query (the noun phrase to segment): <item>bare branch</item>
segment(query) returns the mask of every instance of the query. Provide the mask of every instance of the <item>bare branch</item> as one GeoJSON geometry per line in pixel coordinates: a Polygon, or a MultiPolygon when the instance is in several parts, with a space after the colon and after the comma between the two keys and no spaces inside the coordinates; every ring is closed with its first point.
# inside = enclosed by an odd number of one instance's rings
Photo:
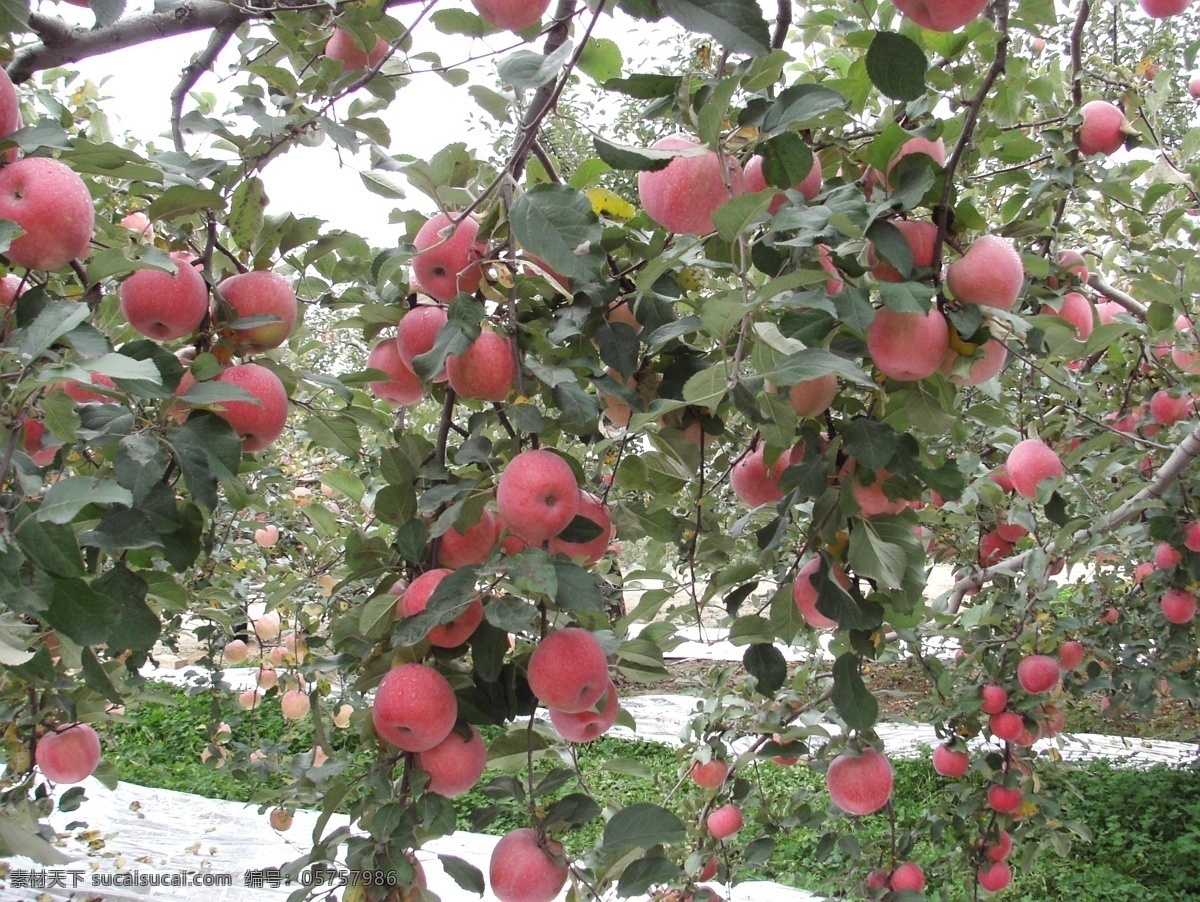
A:
{"type": "Polygon", "coordinates": [[[791,25],[793,21],[792,4],[791,0],[777,0],[777,14],[775,22],[775,29],[772,36],[771,49],[782,49],[791,25]]]}
{"type": "MultiPolygon", "coordinates": [[[[1140,513],[1145,502],[1159,499],[1170,485],[1175,482],[1200,454],[1200,427],[1196,427],[1177,447],[1155,475],[1150,483],[1096,525],[1079,530],[1072,535],[1065,546],[1075,546],[1097,534],[1114,530],[1140,513]]],[[[969,573],[955,582],[947,607],[949,613],[957,613],[967,592],[979,588],[997,576],[1021,572],[1033,552],[1026,551],[1006,559],[992,566],[969,573]]]]}
{"type": "Polygon", "coordinates": [[[1089,278],[1088,285],[1102,295],[1119,304],[1131,313],[1144,320],[1148,311],[1146,306],[1128,294],[1108,284],[1098,275],[1093,274],[1089,278]]]}
{"type": "Polygon", "coordinates": [[[195,85],[203,73],[211,69],[221,51],[225,47],[241,22],[229,19],[220,23],[213,29],[206,47],[183,70],[180,81],[173,90],[170,98],[171,104],[171,132],[176,150],[182,153],[186,151],[181,128],[182,106],[187,94],[195,85]]]}

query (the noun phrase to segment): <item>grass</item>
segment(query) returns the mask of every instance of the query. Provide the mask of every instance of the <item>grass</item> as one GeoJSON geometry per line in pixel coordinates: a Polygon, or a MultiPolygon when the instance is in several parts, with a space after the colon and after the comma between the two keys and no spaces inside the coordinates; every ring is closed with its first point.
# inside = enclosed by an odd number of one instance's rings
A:
{"type": "MultiPolygon", "coordinates": [[[[1091,842],[1076,841],[1062,856],[1049,849],[1030,855],[1040,838],[1017,829],[1013,887],[1004,894],[1005,900],[1174,900],[1200,897],[1200,878],[1194,865],[1200,845],[1200,781],[1194,771],[1159,768],[1134,772],[1098,762],[1081,767],[1039,771],[1047,812],[1061,822],[1077,822],[1095,837],[1091,842]]],[[[755,809],[747,805],[748,825],[730,849],[734,863],[753,858],[755,865],[738,871],[749,879],[770,879],[833,896],[848,891],[845,874],[866,869],[858,850],[888,835],[888,818],[877,814],[855,821],[842,817],[821,826],[827,804],[823,777],[801,766],[786,769],[765,762],[749,774],[755,809]],[[764,834],[775,841],[770,855],[764,843],[748,844],[764,834]],[[781,819],[784,829],[764,826],[781,819]]],[[[116,749],[121,780],[246,802],[265,788],[280,791],[289,783],[285,772],[214,769],[199,760],[206,746],[204,725],[212,718],[211,698],[163,687],[152,702],[140,704],[125,720],[109,726],[109,749],[116,749]]],[[[912,841],[910,856],[927,867],[929,899],[973,899],[973,883],[963,850],[928,828],[930,818],[946,806],[944,783],[923,760],[896,760],[895,806],[898,823],[911,832],[900,835],[901,844],[912,841]]],[[[674,751],[660,746],[603,739],[578,748],[578,767],[593,797],[620,808],[641,801],[659,803],[676,783],[680,764],[674,751]],[[610,765],[613,758],[631,762],[627,767],[610,765]]],[[[527,824],[523,805],[512,797],[525,789],[510,776],[490,771],[477,788],[455,800],[459,828],[495,833],[527,824]]],[[[312,732],[304,725],[284,722],[274,705],[260,711],[229,714],[233,745],[264,749],[278,756],[302,753],[312,747],[312,732]]],[[[556,760],[539,763],[534,782],[547,784],[538,802],[545,805],[581,790],[577,777],[556,760]]],[[[593,847],[604,825],[598,817],[563,837],[570,851],[577,854],[593,847]]],[[[671,805],[684,819],[694,818],[700,800],[689,786],[672,796],[671,805]]],[[[344,733],[329,738],[335,746],[348,741],[344,733]]],[[[499,731],[484,731],[490,741],[499,731]]]]}

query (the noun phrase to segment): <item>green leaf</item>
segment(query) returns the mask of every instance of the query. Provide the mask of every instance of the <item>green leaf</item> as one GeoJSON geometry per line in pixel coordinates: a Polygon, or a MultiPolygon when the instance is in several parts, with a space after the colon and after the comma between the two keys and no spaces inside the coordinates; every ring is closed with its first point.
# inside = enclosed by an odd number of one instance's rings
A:
{"type": "Polygon", "coordinates": [[[451,877],[459,887],[468,892],[480,896],[484,895],[485,885],[482,873],[477,867],[458,857],[446,854],[439,854],[438,859],[447,875],[451,877]]]}
{"type": "Polygon", "coordinates": [[[147,214],[151,220],[169,220],[200,212],[211,211],[220,212],[224,210],[225,200],[218,191],[198,188],[186,185],[176,185],[168,189],[152,202],[147,214]]]}
{"type": "Polygon", "coordinates": [[[649,100],[673,96],[678,91],[682,78],[677,76],[659,74],[637,73],[625,78],[616,78],[608,80],[603,84],[604,90],[619,92],[635,99],[649,100]]]}
{"type": "Polygon", "coordinates": [[[770,133],[778,133],[797,125],[809,124],[831,110],[839,110],[847,108],[849,103],[846,97],[831,88],[817,84],[805,83],[791,86],[783,90],[768,111],[763,121],[763,131],[770,133]]]}
{"type": "Polygon", "coordinates": [[[787,678],[787,666],[783,653],[772,644],[756,643],[749,646],[743,656],[743,664],[748,673],[757,679],[756,691],[761,695],[771,697],[782,687],[787,678]]]}
{"type": "Polygon", "coordinates": [[[839,715],[851,729],[859,731],[870,730],[875,724],[878,717],[878,703],[874,696],[867,690],[860,673],[860,662],[857,656],[848,652],[836,659],[833,670],[834,683],[832,693],[832,700],[839,715]]]}
{"type": "Polygon", "coordinates": [[[704,33],[713,37],[730,51],[755,56],[765,55],[770,52],[770,37],[769,28],[757,0],[660,0],[660,6],[666,14],[690,31],[704,33]]]}
{"type": "Polygon", "coordinates": [[[460,9],[442,8],[432,13],[430,19],[435,28],[444,34],[456,34],[472,37],[482,37],[496,33],[497,29],[477,14],[460,9]]]}
{"type": "Polygon", "coordinates": [[[862,416],[858,416],[846,423],[842,431],[847,453],[866,467],[876,471],[884,467],[895,457],[899,436],[893,428],[885,423],[862,416]]]}
{"type": "Polygon", "coordinates": [[[897,100],[916,100],[925,94],[925,76],[928,69],[928,62],[923,51],[913,40],[901,34],[890,32],[877,32],[867,52],[866,61],[867,72],[873,84],[887,97],[897,100]]]}
{"type": "Polygon", "coordinates": [[[922,283],[909,281],[895,283],[883,281],[879,283],[880,297],[885,307],[896,312],[926,314],[931,310],[936,291],[933,286],[922,283]]]}
{"type": "Polygon", "coordinates": [[[355,422],[347,417],[330,417],[312,412],[305,422],[304,427],[311,441],[322,447],[331,449],[351,458],[357,458],[361,448],[361,438],[355,422]]]}
{"type": "Polygon", "coordinates": [[[82,652],[81,658],[84,681],[87,686],[109,701],[114,704],[123,704],[124,700],[91,647],[85,647],[82,652]]]}
{"type": "Polygon", "coordinates": [[[537,88],[555,78],[572,52],[574,44],[568,39],[548,56],[528,50],[518,50],[499,62],[497,71],[502,82],[520,90],[528,90],[537,88]]]}
{"type": "Polygon", "coordinates": [[[810,149],[799,136],[791,132],[785,132],[761,144],[759,149],[764,159],[763,173],[768,185],[786,189],[799,185],[817,163],[810,149]]]}
{"type": "Polygon", "coordinates": [[[681,876],[683,870],[675,862],[660,856],[652,856],[634,860],[621,874],[617,888],[617,894],[622,897],[640,896],[648,892],[651,887],[663,884],[668,884],[681,876]]]}
{"type": "Polygon", "coordinates": [[[589,38],[585,44],[577,64],[578,68],[599,84],[603,84],[620,76],[623,60],[618,44],[609,38],[589,38]]]}
{"type": "Polygon", "coordinates": [[[723,365],[714,365],[698,372],[688,379],[683,388],[683,398],[687,403],[703,407],[715,408],[727,392],[729,376],[723,365]]]}
{"type": "Polygon", "coordinates": [[[665,169],[676,157],[699,156],[708,152],[707,148],[701,147],[691,148],[677,151],[652,149],[614,143],[593,135],[593,145],[599,158],[614,170],[637,171],[659,171],[665,169]]]}
{"type": "Polygon", "coordinates": [[[131,507],[133,503],[132,492],[109,480],[87,477],[66,477],[52,485],[37,513],[38,519],[60,525],[70,523],[86,507],[91,504],[131,507]]]}
{"type": "Polygon", "coordinates": [[[713,212],[713,220],[720,236],[732,244],[736,243],[740,235],[747,231],[749,227],[761,219],[765,219],[768,208],[773,200],[773,195],[761,192],[735,197],[724,203],[713,212]]]}
{"type": "Polygon", "coordinates": [[[552,268],[566,277],[591,280],[597,277],[606,259],[601,243],[602,228],[589,200],[583,193],[560,184],[539,184],[522,194],[513,205],[510,215],[510,222],[515,236],[526,251],[543,260],[552,268]]]}
{"type": "Polygon", "coordinates": [[[27,326],[20,330],[19,355],[23,362],[29,362],[38,358],[60,338],[75,328],[87,319],[90,312],[86,304],[57,301],[51,301],[43,306],[33,321],[27,326]]]}
{"type": "Polygon", "coordinates": [[[0,842],[5,848],[4,854],[22,856],[42,865],[59,865],[69,862],[73,859],[49,843],[30,828],[19,822],[7,813],[0,813],[0,842]]]}
{"type": "Polygon", "coordinates": [[[848,559],[853,572],[878,582],[884,588],[897,589],[902,588],[910,556],[920,556],[920,546],[912,533],[911,523],[900,517],[878,516],[857,521],[851,530],[848,559]]]}
{"type": "MultiPolygon", "coordinates": [[[[551,804],[545,816],[546,827],[551,830],[582,826],[603,814],[599,804],[587,794],[576,792],[567,795],[551,804]]],[[[573,772],[567,771],[568,775],[573,772]]]]}
{"type": "Polygon", "coordinates": [[[148,382],[157,385],[162,385],[162,374],[152,359],[137,359],[121,353],[110,353],[83,363],[83,368],[90,372],[105,375],[116,380],[135,380],[148,382]]]}
{"type": "Polygon", "coordinates": [[[588,611],[602,612],[604,608],[604,600],[597,577],[594,573],[571,561],[556,557],[553,562],[557,580],[557,590],[554,597],[556,606],[563,610],[588,611]]]}
{"type": "Polygon", "coordinates": [[[64,577],[83,576],[85,571],[74,530],[69,527],[43,522],[37,519],[34,508],[24,504],[16,513],[17,523],[13,533],[21,549],[29,559],[41,569],[55,575],[64,577]]]}
{"type": "Polygon", "coordinates": [[[268,200],[262,180],[257,177],[252,177],[240,183],[233,192],[231,209],[226,223],[239,247],[250,248],[263,227],[265,210],[268,200]]]}
{"type": "Polygon", "coordinates": [[[383,592],[369,600],[362,607],[359,614],[359,629],[366,638],[377,639],[385,635],[394,619],[398,597],[388,592],[383,592]]]}
{"type": "Polygon", "coordinates": [[[891,264],[903,279],[907,279],[912,273],[914,264],[912,249],[904,235],[893,223],[885,220],[875,220],[865,233],[871,243],[877,257],[891,264]]]}
{"type": "MultiPolygon", "coordinates": [[[[26,30],[30,11],[28,0],[0,0],[0,27],[5,33],[20,34],[26,30]]],[[[63,858],[64,861],[69,859],[63,858]]]]}
{"type": "Polygon", "coordinates": [[[478,105],[499,122],[507,124],[512,120],[511,114],[514,98],[497,92],[479,85],[469,87],[468,92],[478,105]]]}
{"type": "Polygon", "coordinates": [[[126,8],[126,0],[90,0],[90,5],[95,15],[97,28],[103,28],[114,24],[119,21],[126,8]]]}
{"type": "Polygon", "coordinates": [[[537,608],[529,602],[511,595],[503,595],[489,600],[485,607],[485,615],[487,622],[505,633],[521,633],[529,627],[537,613],[537,608]]]}
{"type": "Polygon", "coordinates": [[[138,651],[149,651],[154,645],[162,631],[162,624],[157,615],[150,609],[145,600],[149,590],[146,582],[120,562],[92,583],[92,590],[106,597],[116,614],[116,620],[109,632],[108,650],[111,655],[127,650],[138,651]]]}
{"type": "Polygon", "coordinates": [[[81,579],[55,579],[52,597],[42,617],[48,624],[78,644],[84,646],[106,643],[110,631],[117,620],[117,612],[107,596],[99,594],[81,579]]]}
{"type": "Polygon", "coordinates": [[[649,849],[655,846],[680,844],[686,840],[687,829],[678,816],[666,809],[650,803],[635,803],[616,813],[605,826],[603,833],[603,846],[633,846],[644,849],[649,849]]]}
{"type": "Polygon", "coordinates": [[[166,438],[178,461],[187,487],[198,504],[210,510],[218,505],[216,489],[219,482],[234,480],[241,458],[241,441],[225,421],[209,412],[194,413],[182,426],[167,429],[166,438]]]}
{"type": "Polygon", "coordinates": [[[790,355],[778,361],[773,372],[759,374],[780,384],[791,386],[829,374],[833,374],[862,386],[874,386],[868,375],[854,363],[827,350],[818,348],[809,348],[790,355]]]}
{"type": "Polygon", "coordinates": [[[551,391],[555,403],[567,422],[583,427],[588,426],[596,421],[599,413],[598,397],[586,391],[576,380],[558,384],[551,391]]]}

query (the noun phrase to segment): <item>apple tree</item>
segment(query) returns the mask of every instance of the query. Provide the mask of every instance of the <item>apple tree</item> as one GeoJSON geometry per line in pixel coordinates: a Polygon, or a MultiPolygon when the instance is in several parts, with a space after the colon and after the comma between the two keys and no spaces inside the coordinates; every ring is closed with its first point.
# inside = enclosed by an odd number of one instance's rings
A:
{"type": "MultiPolygon", "coordinates": [[[[450,799],[496,768],[474,828],[515,810],[525,826],[505,834],[486,881],[506,901],[651,892],[701,900],[768,861],[779,831],[805,826],[849,860],[845,883],[867,897],[1002,890],[1039,849],[1062,853],[1079,834],[1040,785],[1034,741],[1070,728],[1063,697],[1101,696],[1110,711],[1148,711],[1164,696],[1194,699],[1200,520],[1190,467],[1200,448],[1192,380],[1199,375],[1195,108],[1188,74],[1200,46],[1189,2],[1071,0],[822,0],[765,11],[752,0],[381,2],[231,4],[190,0],[140,12],[93,0],[85,17],[8,0],[0,8],[10,61],[0,87],[0,248],[4,261],[0,424],[2,851],[57,861],[44,816],[78,802],[78,788],[52,797],[47,784],[118,778],[121,749],[100,745],[106,723],[145,688],[139,670],[164,648],[198,641],[215,709],[207,760],[259,777],[277,829],[296,805],[322,809],[312,851],[289,869],[347,865],[382,878],[351,887],[354,898],[414,898],[426,893],[413,850],[458,826],[450,799]],[[669,678],[663,657],[683,625],[721,625],[745,652],[741,669],[715,667],[680,754],[679,783],[622,811],[588,790],[571,749],[624,722],[619,686],[669,678]],[[872,667],[914,657],[930,682],[919,713],[945,740],[932,753],[945,801],[916,822],[895,818],[872,667]],[[397,202],[388,247],[288,209],[268,179],[285,153],[318,144],[369,162],[365,187],[397,202]],[[127,55],[186,32],[208,40],[177,76],[162,137],[114,134],[100,90],[70,67],[105,52],[127,55]],[[453,143],[424,160],[410,155],[390,104],[440,77],[502,135],[489,153],[453,143]],[[314,748],[298,757],[256,746],[238,726],[273,704],[313,726],[314,748]],[[752,774],[787,764],[825,774],[828,791],[802,792],[772,816],[752,774]],[[563,838],[602,818],[597,847],[567,860],[563,838]],[[445,40],[466,41],[494,70],[443,60],[445,40]],[[858,818],[892,817],[885,843],[856,841],[858,818]],[[225,674],[250,659],[258,687],[230,694],[225,674]],[[954,851],[921,861],[920,838],[949,837],[954,851]],[[350,828],[326,829],[334,811],[350,812],[350,828]],[[648,42],[686,49],[654,58],[648,42]],[[783,645],[812,652],[789,665],[783,645]]],[[[485,875],[443,855],[454,879],[481,892],[485,875]]]]}

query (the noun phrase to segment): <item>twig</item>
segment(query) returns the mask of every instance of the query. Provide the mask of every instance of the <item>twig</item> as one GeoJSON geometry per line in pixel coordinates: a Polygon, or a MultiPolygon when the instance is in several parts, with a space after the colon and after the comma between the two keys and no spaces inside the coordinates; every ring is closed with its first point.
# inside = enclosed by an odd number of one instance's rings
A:
{"type": "Polygon", "coordinates": [[[1102,295],[1119,304],[1131,313],[1143,320],[1147,316],[1148,308],[1130,295],[1108,284],[1099,275],[1093,274],[1089,278],[1088,285],[1102,295]]]}
{"type": "Polygon", "coordinates": [[[182,153],[186,152],[181,127],[183,101],[205,71],[210,70],[215,63],[216,59],[241,23],[236,20],[228,19],[219,23],[213,30],[203,51],[196,55],[181,74],[180,80],[171,93],[171,132],[176,150],[182,153]]]}

